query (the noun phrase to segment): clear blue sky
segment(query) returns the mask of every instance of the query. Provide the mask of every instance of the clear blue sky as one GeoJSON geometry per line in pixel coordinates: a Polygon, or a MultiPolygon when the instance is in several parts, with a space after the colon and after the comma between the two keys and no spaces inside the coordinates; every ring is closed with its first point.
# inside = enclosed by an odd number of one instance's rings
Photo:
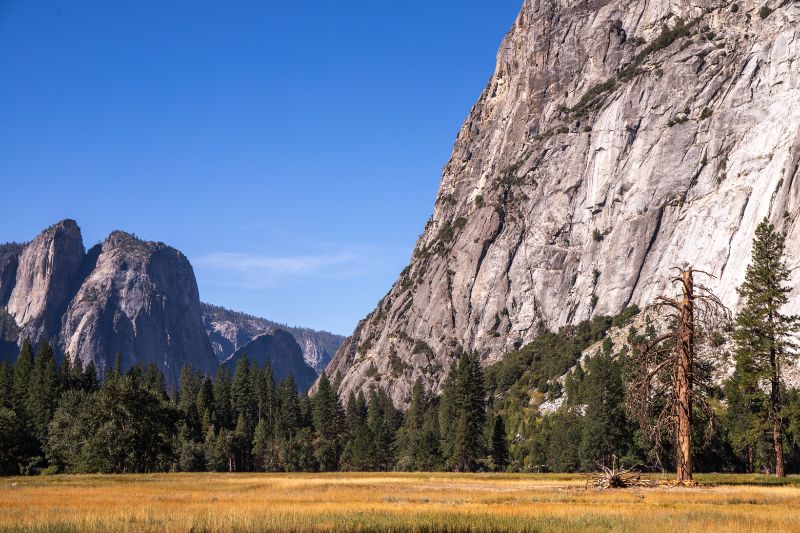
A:
{"type": "Polygon", "coordinates": [[[4,212],[0,241],[28,241],[48,225],[67,217],[79,221],[87,248],[117,228],[182,249],[194,265],[202,300],[284,322],[348,334],[389,288],[408,261],[416,239],[432,211],[441,171],[449,156],[458,129],[492,73],[498,46],[521,6],[521,0],[296,1],[114,0],[0,0],[0,188],[4,212]]]}

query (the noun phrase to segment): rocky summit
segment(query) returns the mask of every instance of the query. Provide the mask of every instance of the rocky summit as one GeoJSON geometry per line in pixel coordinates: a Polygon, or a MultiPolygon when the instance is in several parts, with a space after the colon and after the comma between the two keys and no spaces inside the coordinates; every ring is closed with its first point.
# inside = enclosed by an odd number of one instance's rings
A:
{"type": "MultiPolygon", "coordinates": [[[[397,404],[406,402],[416,378],[437,392],[456,355],[465,350],[478,351],[484,363],[496,361],[506,352],[531,340],[540,330],[575,323],[597,314],[613,314],[632,304],[645,305],[667,289],[669,268],[688,263],[715,276],[704,281],[732,308],[738,306],[737,286],[743,280],[756,224],[766,216],[787,235],[788,264],[800,282],[800,178],[800,3],[791,1],[641,0],[527,0],[499,50],[496,70],[459,133],[451,158],[445,167],[433,214],[397,282],[337,352],[326,373],[343,375],[340,394],[366,387],[384,388],[397,404]]],[[[800,312],[800,290],[792,292],[789,312],[800,312]]]]}
{"type": "Polygon", "coordinates": [[[246,356],[249,362],[264,368],[265,363],[269,363],[275,381],[279,382],[291,375],[294,379],[300,392],[304,392],[317,380],[317,373],[305,362],[301,348],[292,334],[284,330],[276,329],[271,333],[260,335],[229,356],[224,363],[233,375],[237,363],[246,356]]]}
{"type": "Polygon", "coordinates": [[[344,337],[323,331],[318,331],[307,328],[293,327],[243,313],[229,310],[223,307],[202,303],[203,321],[214,351],[219,361],[225,361],[235,352],[260,336],[273,334],[277,330],[283,330],[291,334],[300,346],[305,363],[318,373],[322,372],[344,340],[344,337]]]}
{"type": "Polygon", "coordinates": [[[242,348],[251,352],[251,360],[272,362],[278,379],[292,373],[304,389],[316,379],[316,371],[304,361],[303,350],[295,339],[303,339],[308,360],[324,365],[342,341],[337,336],[300,328],[284,333],[277,324],[220,308],[201,303],[193,269],[188,259],[179,251],[162,243],[145,241],[122,231],[112,232],[105,241],[85,252],[80,227],[72,220],[65,220],[48,228],[28,244],[0,244],[0,359],[15,357],[19,345],[28,337],[35,343],[46,340],[54,346],[59,354],[79,358],[84,365],[93,360],[101,377],[119,354],[123,368],[152,363],[163,372],[170,388],[176,386],[183,366],[187,364],[208,375],[213,375],[218,367],[242,348]]]}

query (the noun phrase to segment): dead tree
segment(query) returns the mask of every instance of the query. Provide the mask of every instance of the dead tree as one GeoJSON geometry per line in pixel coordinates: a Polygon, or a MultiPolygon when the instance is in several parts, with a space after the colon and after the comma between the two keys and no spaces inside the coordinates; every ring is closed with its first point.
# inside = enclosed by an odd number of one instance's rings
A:
{"type": "Polygon", "coordinates": [[[635,343],[628,362],[632,376],[627,391],[629,408],[643,429],[648,430],[650,439],[654,444],[656,462],[660,463],[659,446],[665,436],[674,436],[677,479],[678,483],[690,483],[693,477],[692,448],[692,419],[695,400],[703,398],[696,389],[698,384],[696,350],[698,335],[703,337],[730,321],[730,312],[708,288],[695,282],[694,274],[709,274],[689,268],[677,269],[680,273],[670,280],[680,286],[680,293],[677,297],[659,296],[651,307],[656,313],[656,321],[666,332],[660,335],[652,333],[649,339],[642,339],[635,343]]]}

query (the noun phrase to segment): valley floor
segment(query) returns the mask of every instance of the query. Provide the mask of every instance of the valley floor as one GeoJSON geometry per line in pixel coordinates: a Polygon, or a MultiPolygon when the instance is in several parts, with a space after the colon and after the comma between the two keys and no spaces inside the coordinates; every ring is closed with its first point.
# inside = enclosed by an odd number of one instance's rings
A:
{"type": "Polygon", "coordinates": [[[371,474],[169,474],[118,476],[69,476],[0,478],[0,531],[196,531],[417,531],[421,532],[468,531],[532,531],[551,532],[574,531],[800,531],[800,478],[791,478],[783,485],[776,485],[768,478],[757,476],[700,475],[700,488],[668,488],[598,491],[585,488],[586,478],[576,475],[407,474],[377,473],[371,474]]]}

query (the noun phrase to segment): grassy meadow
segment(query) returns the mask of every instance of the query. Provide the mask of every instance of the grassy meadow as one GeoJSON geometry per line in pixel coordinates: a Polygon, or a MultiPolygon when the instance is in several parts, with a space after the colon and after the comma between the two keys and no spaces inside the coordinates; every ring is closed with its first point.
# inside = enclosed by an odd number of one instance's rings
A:
{"type": "Polygon", "coordinates": [[[791,478],[781,485],[766,477],[713,475],[699,477],[699,488],[652,488],[599,491],[585,488],[586,477],[574,475],[343,474],[187,474],[55,476],[0,478],[0,531],[117,531],[146,532],[301,531],[416,531],[423,532],[466,531],[623,531],[668,532],[701,531],[800,531],[800,478],[791,478]]]}

